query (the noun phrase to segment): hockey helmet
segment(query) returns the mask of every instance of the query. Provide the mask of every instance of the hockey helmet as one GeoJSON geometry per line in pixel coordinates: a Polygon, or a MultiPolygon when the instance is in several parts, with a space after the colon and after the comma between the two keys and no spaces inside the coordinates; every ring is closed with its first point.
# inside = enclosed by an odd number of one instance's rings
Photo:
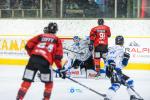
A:
{"type": "Polygon", "coordinates": [[[78,36],[74,36],[73,39],[74,42],[79,42],[80,41],[80,37],[78,36]]]}
{"type": "Polygon", "coordinates": [[[115,44],[118,45],[123,45],[124,43],[124,37],[120,35],[118,36],[116,36],[115,40],[115,44]]]}
{"type": "Polygon", "coordinates": [[[53,22],[49,23],[48,28],[48,32],[54,34],[58,31],[58,27],[56,23],[51,23],[53,22]]]}
{"type": "Polygon", "coordinates": [[[104,23],[104,19],[100,18],[98,20],[98,25],[103,25],[104,23]]]}

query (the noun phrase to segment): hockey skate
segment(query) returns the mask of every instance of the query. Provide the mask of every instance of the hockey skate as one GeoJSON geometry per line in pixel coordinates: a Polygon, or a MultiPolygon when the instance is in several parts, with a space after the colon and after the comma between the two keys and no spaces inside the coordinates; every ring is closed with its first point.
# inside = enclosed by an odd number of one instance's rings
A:
{"type": "Polygon", "coordinates": [[[135,95],[131,95],[130,98],[130,100],[137,100],[136,96],[135,95]]]}
{"type": "Polygon", "coordinates": [[[104,100],[111,100],[109,98],[105,97],[104,100]]]}

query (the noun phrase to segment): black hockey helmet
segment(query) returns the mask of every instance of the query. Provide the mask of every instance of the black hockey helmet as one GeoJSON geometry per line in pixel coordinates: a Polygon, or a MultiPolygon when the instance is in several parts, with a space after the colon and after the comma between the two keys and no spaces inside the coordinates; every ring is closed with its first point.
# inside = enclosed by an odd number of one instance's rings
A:
{"type": "Polygon", "coordinates": [[[58,27],[56,23],[51,23],[53,22],[49,23],[48,28],[47,26],[48,32],[49,33],[55,34],[58,30],[58,27]]]}
{"type": "Polygon", "coordinates": [[[124,43],[124,37],[120,35],[118,36],[116,36],[115,40],[115,44],[118,45],[123,45],[124,43]]]}
{"type": "Polygon", "coordinates": [[[104,23],[104,19],[100,18],[98,20],[98,25],[103,25],[104,23]]]}

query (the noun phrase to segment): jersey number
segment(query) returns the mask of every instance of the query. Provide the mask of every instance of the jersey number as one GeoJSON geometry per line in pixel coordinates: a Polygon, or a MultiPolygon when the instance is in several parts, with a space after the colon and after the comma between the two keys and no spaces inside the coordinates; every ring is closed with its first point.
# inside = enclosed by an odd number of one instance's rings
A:
{"type": "Polygon", "coordinates": [[[99,39],[99,43],[104,43],[105,35],[105,33],[99,33],[100,38],[99,39]]]}
{"type": "Polygon", "coordinates": [[[47,48],[47,49],[50,53],[53,49],[54,45],[52,44],[48,44],[50,45],[46,46],[46,43],[41,43],[36,46],[39,48],[47,48]]]}
{"type": "Polygon", "coordinates": [[[100,40],[104,40],[105,38],[105,33],[99,33],[100,39],[100,40]]]}

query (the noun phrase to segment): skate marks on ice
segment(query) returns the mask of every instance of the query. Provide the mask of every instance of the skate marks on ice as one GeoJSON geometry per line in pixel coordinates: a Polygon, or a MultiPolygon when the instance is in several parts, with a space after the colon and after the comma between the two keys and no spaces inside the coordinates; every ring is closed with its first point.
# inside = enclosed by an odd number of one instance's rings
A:
{"type": "MultiPolygon", "coordinates": [[[[63,80],[59,78],[54,78],[54,86],[51,98],[51,100],[84,100],[82,99],[90,100],[103,100],[103,98],[98,95],[79,85],[67,79],[65,80],[63,80]]],[[[19,88],[22,81],[22,74],[23,76],[24,67],[18,66],[2,66],[1,64],[0,69],[0,96],[1,100],[15,100],[17,92],[19,88]]],[[[143,100],[150,100],[150,94],[149,96],[150,90],[150,71],[125,71],[124,73],[128,75],[135,80],[135,88],[138,93],[145,99],[143,100]]],[[[94,80],[96,79],[91,79],[75,78],[75,80],[101,93],[105,93],[110,84],[109,80],[104,79],[94,80]]],[[[34,82],[26,95],[24,100],[41,100],[43,95],[44,84],[40,82],[34,82]]],[[[121,87],[117,92],[113,100],[129,100],[129,97],[125,87],[123,86],[121,86],[121,87]]]]}

